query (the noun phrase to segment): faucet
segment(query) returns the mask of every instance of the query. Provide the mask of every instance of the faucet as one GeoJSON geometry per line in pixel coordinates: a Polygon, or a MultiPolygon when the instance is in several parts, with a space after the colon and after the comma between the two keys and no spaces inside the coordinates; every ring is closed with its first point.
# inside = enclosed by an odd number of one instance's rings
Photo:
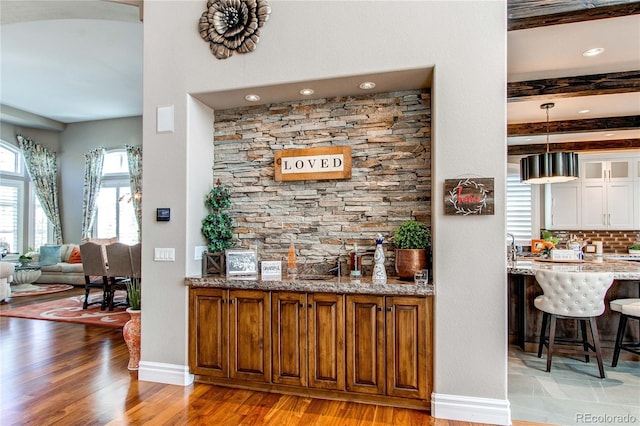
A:
{"type": "Polygon", "coordinates": [[[342,276],[341,275],[341,268],[340,255],[338,255],[336,262],[336,266],[328,270],[328,273],[334,274],[338,277],[342,276]]]}
{"type": "Polygon", "coordinates": [[[517,259],[517,251],[515,243],[515,238],[514,234],[511,233],[507,233],[507,236],[511,237],[510,252],[509,250],[510,256],[510,260],[512,261],[516,261],[517,259]]]}

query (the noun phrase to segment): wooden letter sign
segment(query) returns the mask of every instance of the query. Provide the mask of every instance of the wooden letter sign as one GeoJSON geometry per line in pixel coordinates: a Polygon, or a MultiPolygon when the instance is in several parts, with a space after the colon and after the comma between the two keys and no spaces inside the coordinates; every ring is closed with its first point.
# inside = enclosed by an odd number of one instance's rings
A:
{"type": "Polygon", "coordinates": [[[494,178],[462,178],[460,179],[445,179],[444,195],[445,211],[445,215],[494,215],[494,178]]]}
{"type": "Polygon", "coordinates": [[[351,147],[345,146],[338,147],[326,147],[275,151],[274,156],[275,181],[318,180],[345,179],[351,178],[351,147]]]}

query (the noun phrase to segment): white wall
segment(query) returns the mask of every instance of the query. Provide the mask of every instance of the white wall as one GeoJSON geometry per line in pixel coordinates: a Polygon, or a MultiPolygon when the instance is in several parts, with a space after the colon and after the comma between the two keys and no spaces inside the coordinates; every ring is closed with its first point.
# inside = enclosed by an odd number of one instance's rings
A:
{"type": "Polygon", "coordinates": [[[61,150],[58,156],[58,165],[60,172],[61,187],[60,196],[60,207],[62,214],[62,224],[64,241],[79,243],[81,238],[84,173],[84,154],[95,148],[102,146],[106,149],[122,149],[125,144],[142,145],[142,117],[130,117],[126,118],[67,124],[65,129],[60,135],[60,142],[61,150]]]}
{"type": "Polygon", "coordinates": [[[144,139],[143,272],[145,279],[143,298],[141,380],[171,381],[188,365],[186,325],[187,295],[183,285],[184,276],[198,270],[191,246],[200,240],[198,223],[202,216],[201,198],[213,181],[209,165],[197,157],[212,155],[207,109],[190,100],[189,93],[213,92],[231,89],[413,68],[435,67],[433,91],[433,193],[434,269],[437,292],[435,303],[435,359],[434,416],[482,422],[508,423],[506,300],[504,194],[506,167],[506,9],[504,1],[388,1],[299,2],[271,0],[272,13],[263,30],[256,52],[217,61],[197,32],[197,22],[205,6],[203,1],[145,2],[144,41],[144,139]],[[455,217],[443,216],[443,179],[462,176],[495,177],[495,216],[455,217]],[[156,134],[156,106],[175,105],[175,132],[156,134]],[[176,247],[176,262],[152,262],[153,247],[176,247]],[[172,207],[172,222],[159,223],[154,221],[156,207],[172,207]]]}

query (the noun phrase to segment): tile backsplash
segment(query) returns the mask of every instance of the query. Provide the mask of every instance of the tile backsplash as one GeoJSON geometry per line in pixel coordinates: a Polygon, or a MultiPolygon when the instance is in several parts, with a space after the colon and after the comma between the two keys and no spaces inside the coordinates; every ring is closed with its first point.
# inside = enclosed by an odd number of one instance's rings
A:
{"type": "Polygon", "coordinates": [[[563,247],[572,235],[579,239],[584,240],[591,244],[594,241],[603,241],[603,249],[604,253],[609,253],[622,254],[627,253],[629,244],[640,243],[640,230],[619,231],[607,230],[601,230],[591,231],[587,230],[573,231],[575,230],[568,231],[557,230],[551,231],[551,235],[559,238],[558,246],[563,247]]]}

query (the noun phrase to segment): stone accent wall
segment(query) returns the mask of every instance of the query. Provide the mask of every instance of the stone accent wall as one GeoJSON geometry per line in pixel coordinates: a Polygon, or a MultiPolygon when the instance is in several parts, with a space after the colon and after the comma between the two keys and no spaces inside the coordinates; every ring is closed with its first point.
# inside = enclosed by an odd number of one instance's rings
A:
{"type": "Polygon", "coordinates": [[[562,249],[571,236],[569,235],[574,235],[578,238],[592,243],[594,241],[603,241],[603,253],[626,254],[628,251],[628,246],[635,243],[640,243],[640,231],[611,231],[607,230],[593,231],[586,230],[580,231],[559,231],[551,231],[552,235],[559,238],[559,245],[562,249]]]}
{"type": "MultiPolygon", "coordinates": [[[[344,273],[347,255],[357,243],[359,250],[374,251],[376,233],[384,235],[387,270],[392,274],[394,256],[391,238],[396,227],[403,221],[415,218],[431,225],[431,128],[430,93],[416,90],[263,105],[215,111],[214,177],[232,188],[232,205],[229,213],[233,219],[236,237],[241,247],[256,247],[260,259],[269,260],[285,259],[291,240],[295,243],[300,268],[309,265],[333,266],[340,255],[344,273]],[[326,146],[352,146],[352,179],[341,180],[276,182],[274,178],[274,152],[278,150],[318,147],[326,146]]],[[[373,261],[371,257],[364,257],[365,273],[373,261]]]]}

